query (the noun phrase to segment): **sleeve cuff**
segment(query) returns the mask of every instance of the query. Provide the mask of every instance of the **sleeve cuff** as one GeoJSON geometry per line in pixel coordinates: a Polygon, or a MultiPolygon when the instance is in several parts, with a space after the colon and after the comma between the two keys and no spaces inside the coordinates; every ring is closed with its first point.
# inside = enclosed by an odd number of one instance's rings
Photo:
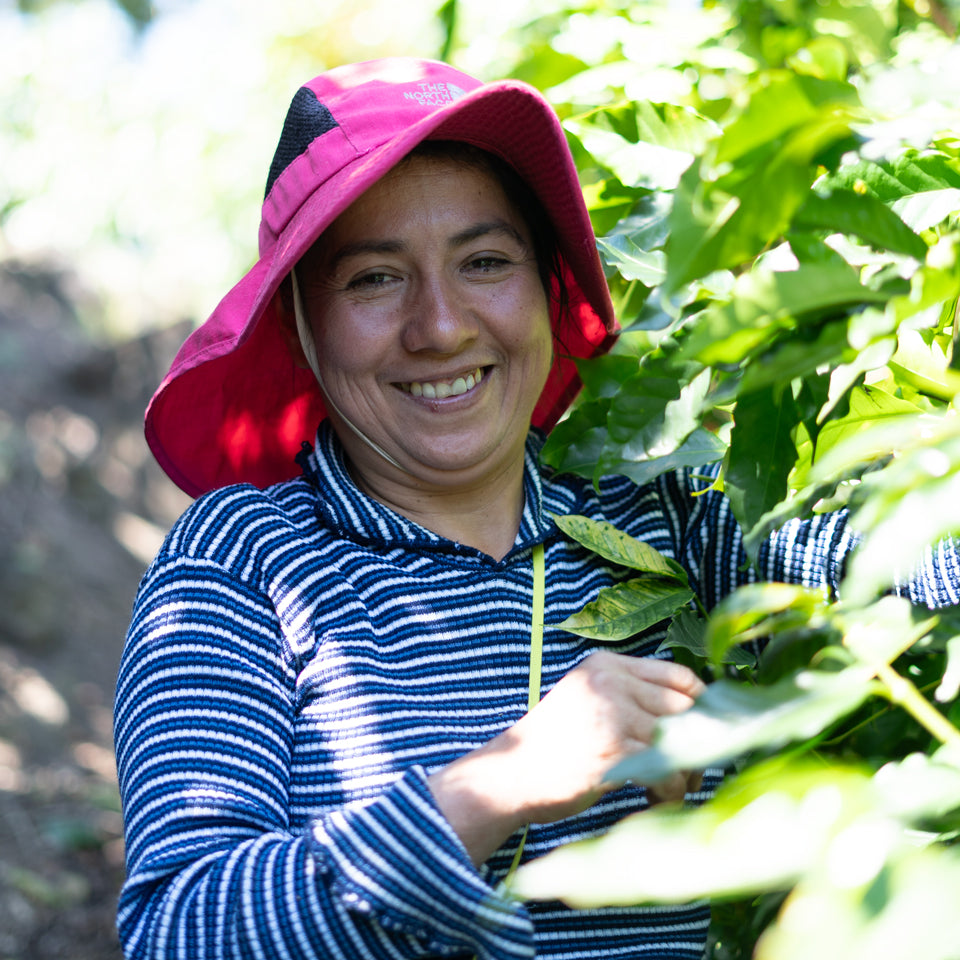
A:
{"type": "Polygon", "coordinates": [[[421,767],[413,767],[373,803],[349,805],[317,818],[310,828],[317,858],[333,893],[348,911],[374,919],[385,930],[414,937],[433,952],[443,955],[470,952],[482,959],[534,958],[533,927],[524,906],[492,890],[471,862],[462,843],[437,808],[421,767]]]}

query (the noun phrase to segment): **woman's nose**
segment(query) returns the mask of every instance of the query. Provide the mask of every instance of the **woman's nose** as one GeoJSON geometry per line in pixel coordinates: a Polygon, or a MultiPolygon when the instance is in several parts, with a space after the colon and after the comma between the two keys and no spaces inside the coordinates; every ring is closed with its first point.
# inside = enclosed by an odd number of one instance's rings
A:
{"type": "Polygon", "coordinates": [[[429,351],[444,354],[454,354],[478,335],[478,321],[474,312],[452,283],[444,279],[432,279],[421,282],[407,309],[408,313],[404,327],[404,347],[411,352],[429,351]]]}

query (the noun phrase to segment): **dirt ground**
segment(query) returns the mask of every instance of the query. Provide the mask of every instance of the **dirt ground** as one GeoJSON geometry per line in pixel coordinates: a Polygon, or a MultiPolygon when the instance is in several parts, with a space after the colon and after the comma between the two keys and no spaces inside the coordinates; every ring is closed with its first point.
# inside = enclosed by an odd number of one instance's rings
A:
{"type": "Polygon", "coordinates": [[[112,751],[111,710],[117,664],[137,582],[166,528],[188,502],[162,475],[146,451],[141,428],[144,405],[186,330],[185,324],[117,346],[97,345],[84,332],[77,315],[90,308],[67,275],[0,263],[0,960],[114,960],[120,956],[114,925],[116,898],[123,876],[122,826],[112,751]]]}

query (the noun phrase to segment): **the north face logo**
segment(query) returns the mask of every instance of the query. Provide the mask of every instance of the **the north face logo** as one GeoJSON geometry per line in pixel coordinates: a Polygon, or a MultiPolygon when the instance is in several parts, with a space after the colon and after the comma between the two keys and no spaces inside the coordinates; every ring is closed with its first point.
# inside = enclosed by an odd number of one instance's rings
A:
{"type": "Polygon", "coordinates": [[[465,91],[456,85],[444,82],[430,83],[418,83],[415,89],[404,93],[404,98],[416,101],[422,105],[429,106],[438,106],[457,101],[465,95],[465,91]]]}

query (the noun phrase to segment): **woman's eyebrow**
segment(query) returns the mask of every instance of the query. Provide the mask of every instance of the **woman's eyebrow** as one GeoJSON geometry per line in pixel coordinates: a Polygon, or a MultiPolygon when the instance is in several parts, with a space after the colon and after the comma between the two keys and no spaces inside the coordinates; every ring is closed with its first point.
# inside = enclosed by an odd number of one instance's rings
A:
{"type": "Polygon", "coordinates": [[[506,234],[524,247],[529,244],[514,226],[503,220],[497,219],[476,224],[469,227],[452,237],[450,243],[450,247],[458,247],[491,234],[506,234]]]}
{"type": "Polygon", "coordinates": [[[342,261],[351,257],[372,254],[394,254],[402,252],[406,245],[400,240],[372,240],[368,241],[360,241],[346,244],[331,253],[326,267],[331,271],[335,270],[342,261]]]}
{"type": "MultiPolygon", "coordinates": [[[[352,257],[374,254],[395,254],[402,253],[408,244],[401,240],[385,239],[383,240],[363,240],[343,245],[331,253],[326,268],[332,272],[345,260],[352,257]]],[[[498,219],[474,224],[452,236],[448,244],[451,250],[489,235],[505,234],[524,247],[528,246],[527,242],[515,227],[506,221],[498,219]]]]}

